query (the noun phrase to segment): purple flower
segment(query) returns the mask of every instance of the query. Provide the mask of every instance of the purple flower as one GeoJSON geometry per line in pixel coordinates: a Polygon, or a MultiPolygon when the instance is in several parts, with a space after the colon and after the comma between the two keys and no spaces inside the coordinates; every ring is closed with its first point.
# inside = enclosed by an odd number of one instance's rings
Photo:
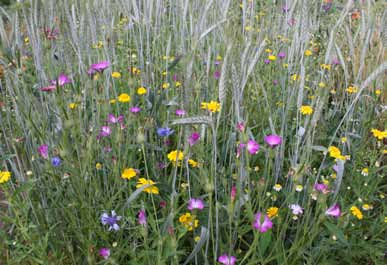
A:
{"type": "Polygon", "coordinates": [[[138,213],[138,223],[141,225],[145,225],[147,224],[147,220],[146,213],[144,209],[141,209],[138,213]]]}
{"type": "Polygon", "coordinates": [[[40,88],[41,91],[48,92],[52,91],[56,89],[56,85],[51,85],[49,86],[40,88]]]}
{"type": "Polygon", "coordinates": [[[230,197],[231,195],[231,200],[234,201],[236,197],[237,191],[237,189],[235,185],[234,184],[231,188],[231,192],[230,197]]]}
{"type": "Polygon", "coordinates": [[[272,228],[273,224],[269,217],[267,215],[263,215],[261,212],[257,212],[259,213],[255,214],[255,221],[254,219],[253,227],[258,230],[258,231],[262,233],[266,232],[270,229],[272,228]],[[261,221],[262,217],[264,217],[264,218],[263,222],[261,221]]]}
{"type": "Polygon", "coordinates": [[[322,184],[318,183],[314,185],[314,189],[325,194],[329,192],[328,187],[327,185],[320,183],[322,184]]]}
{"type": "Polygon", "coordinates": [[[95,74],[97,72],[102,72],[107,68],[110,66],[110,62],[106,61],[101,61],[101,62],[94,64],[91,65],[88,71],[88,74],[91,75],[95,74]]]}
{"type": "Polygon", "coordinates": [[[179,116],[184,116],[186,113],[187,112],[183,109],[176,109],[175,112],[176,115],[179,116]]]}
{"type": "Polygon", "coordinates": [[[51,162],[54,167],[57,167],[61,165],[61,159],[57,156],[56,156],[52,158],[51,161],[51,162]]]}
{"type": "Polygon", "coordinates": [[[336,58],[333,58],[332,60],[332,64],[336,65],[340,65],[340,61],[336,58]]]}
{"type": "Polygon", "coordinates": [[[214,73],[214,77],[215,79],[219,79],[221,74],[220,71],[215,71],[214,73]]]}
{"type": "Polygon", "coordinates": [[[102,125],[101,130],[99,134],[100,137],[105,137],[110,135],[111,133],[111,128],[108,126],[103,126],[102,125]]]}
{"type": "Polygon", "coordinates": [[[294,26],[296,23],[296,19],[292,18],[288,20],[287,24],[290,26],[294,26]]]}
{"type": "Polygon", "coordinates": [[[51,85],[55,85],[62,86],[64,85],[72,82],[65,74],[61,73],[58,77],[57,80],[53,80],[51,81],[51,85]]]}
{"type": "Polygon", "coordinates": [[[99,251],[99,255],[105,259],[108,259],[110,255],[110,249],[106,248],[101,248],[99,251]]]}
{"type": "Polygon", "coordinates": [[[106,212],[102,214],[101,219],[101,223],[104,225],[109,225],[109,229],[107,230],[111,231],[112,229],[116,231],[119,230],[120,227],[119,226],[117,223],[121,218],[121,216],[117,216],[114,210],[110,213],[113,215],[109,216],[106,212]]]}
{"type": "Polygon", "coordinates": [[[273,80],[273,84],[276,85],[278,85],[278,80],[273,80]]]}
{"type": "Polygon", "coordinates": [[[124,119],[123,115],[120,115],[116,117],[112,114],[109,114],[108,117],[107,122],[110,123],[119,123],[123,122],[123,117],[124,119]]]}
{"type": "Polygon", "coordinates": [[[303,209],[300,205],[296,204],[292,204],[288,207],[293,211],[291,212],[295,215],[301,215],[303,213],[303,209]]]}
{"type": "Polygon", "coordinates": [[[235,256],[229,256],[226,254],[224,254],[218,257],[218,262],[219,262],[225,265],[235,265],[236,261],[237,260],[235,256]]]}
{"type": "Polygon", "coordinates": [[[158,128],[157,130],[157,134],[161,137],[165,137],[169,136],[174,133],[174,130],[173,130],[168,127],[164,127],[166,128],[158,128]]]}
{"type": "Polygon", "coordinates": [[[283,13],[287,13],[290,9],[287,5],[283,5],[282,8],[283,13]]]}
{"type": "Polygon", "coordinates": [[[200,199],[191,198],[188,203],[188,210],[193,211],[191,210],[197,209],[202,210],[204,207],[204,202],[200,199]]]}
{"type": "Polygon", "coordinates": [[[276,146],[281,144],[282,142],[282,138],[280,136],[276,135],[269,135],[264,137],[264,141],[272,148],[274,148],[276,146]]]}
{"type": "Polygon", "coordinates": [[[281,59],[285,58],[286,54],[284,52],[280,52],[278,55],[279,58],[281,59]]]}
{"type": "Polygon", "coordinates": [[[335,203],[335,204],[331,206],[331,207],[326,210],[325,214],[329,216],[336,217],[340,217],[341,213],[341,211],[340,207],[338,203],[335,203]]]}
{"type": "Polygon", "coordinates": [[[245,128],[245,124],[242,122],[238,122],[240,123],[237,123],[236,127],[240,132],[244,132],[245,128]]]}
{"type": "Polygon", "coordinates": [[[38,147],[38,152],[40,155],[41,156],[45,159],[49,158],[48,157],[48,145],[44,144],[38,147]]]}
{"type": "Polygon", "coordinates": [[[265,59],[264,62],[265,64],[269,64],[270,62],[270,60],[269,59],[265,59]]]}
{"type": "Polygon", "coordinates": [[[177,75],[175,74],[172,76],[172,80],[176,82],[178,79],[177,75]]]}
{"type": "Polygon", "coordinates": [[[331,9],[332,5],[332,3],[329,3],[322,5],[322,9],[326,12],[327,12],[331,9]]]}
{"type": "Polygon", "coordinates": [[[256,154],[258,152],[260,147],[258,143],[253,140],[249,140],[247,144],[247,149],[250,154],[256,154]]]}
{"type": "Polygon", "coordinates": [[[130,108],[130,112],[135,113],[137,113],[141,111],[141,108],[137,106],[132,107],[130,108]]]}
{"type": "Polygon", "coordinates": [[[200,134],[196,132],[193,132],[189,138],[188,137],[188,142],[190,146],[192,146],[196,144],[199,140],[200,138],[200,134]]]}

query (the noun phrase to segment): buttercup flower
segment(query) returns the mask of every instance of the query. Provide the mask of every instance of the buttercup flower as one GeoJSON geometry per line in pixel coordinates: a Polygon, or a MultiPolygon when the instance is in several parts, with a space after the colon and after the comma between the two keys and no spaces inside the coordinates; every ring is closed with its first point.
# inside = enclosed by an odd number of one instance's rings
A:
{"type": "Polygon", "coordinates": [[[114,210],[111,212],[111,216],[109,216],[106,212],[102,214],[101,219],[101,223],[104,225],[109,225],[109,231],[114,230],[116,231],[119,230],[120,227],[119,226],[117,223],[120,219],[121,221],[121,216],[117,216],[114,210]]]}
{"type": "Polygon", "coordinates": [[[136,170],[132,168],[126,168],[122,173],[121,178],[128,179],[130,179],[136,176],[137,174],[136,170]]]}
{"type": "Polygon", "coordinates": [[[174,150],[175,151],[171,151],[167,156],[168,159],[173,163],[177,162],[175,161],[180,161],[184,159],[184,155],[182,151],[174,150]]]}
{"type": "Polygon", "coordinates": [[[206,109],[211,112],[213,113],[221,111],[220,110],[220,103],[215,101],[210,101],[209,103],[205,102],[202,102],[201,105],[201,109],[206,109]]]}
{"type": "Polygon", "coordinates": [[[351,212],[353,216],[354,216],[358,219],[360,220],[363,219],[363,215],[359,208],[355,206],[352,206],[350,209],[351,212]]]}
{"type": "Polygon", "coordinates": [[[312,107],[307,105],[303,105],[302,107],[301,105],[300,111],[302,114],[303,115],[311,115],[313,113],[313,109],[312,107]]]}
{"type": "Polygon", "coordinates": [[[266,232],[270,229],[272,228],[273,224],[269,217],[266,215],[264,215],[260,212],[259,212],[255,215],[255,219],[253,223],[253,227],[262,233],[266,232]],[[263,216],[263,221],[262,219],[263,216]]]}
{"type": "Polygon", "coordinates": [[[124,93],[120,94],[118,97],[118,101],[124,103],[128,102],[132,99],[131,98],[128,94],[124,93]]]}
{"type": "Polygon", "coordinates": [[[147,93],[147,89],[144,87],[139,87],[137,90],[137,94],[139,95],[143,95],[147,93]]]}
{"type": "Polygon", "coordinates": [[[197,217],[193,215],[190,214],[192,213],[187,212],[179,217],[179,222],[185,226],[188,230],[188,231],[192,231],[194,228],[198,227],[199,223],[199,220],[195,218],[197,217]]]}

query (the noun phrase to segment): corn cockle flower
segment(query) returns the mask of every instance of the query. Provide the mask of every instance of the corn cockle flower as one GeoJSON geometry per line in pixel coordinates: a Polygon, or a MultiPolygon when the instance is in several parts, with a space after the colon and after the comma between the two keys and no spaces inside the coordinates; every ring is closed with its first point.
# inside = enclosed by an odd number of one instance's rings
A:
{"type": "Polygon", "coordinates": [[[240,123],[237,123],[236,127],[240,132],[244,132],[245,128],[245,124],[242,122],[238,122],[240,123]]]}
{"type": "Polygon", "coordinates": [[[109,231],[114,230],[116,231],[119,230],[120,227],[119,226],[117,223],[120,219],[121,221],[121,216],[117,216],[114,210],[111,212],[111,216],[109,216],[106,212],[102,214],[101,219],[101,223],[104,225],[109,225],[109,231]]]}
{"type": "Polygon", "coordinates": [[[328,186],[324,184],[323,184],[318,183],[314,185],[314,189],[325,194],[329,193],[328,186]]]}
{"type": "Polygon", "coordinates": [[[256,154],[258,152],[260,147],[258,143],[253,140],[249,140],[247,144],[247,149],[250,154],[256,154]]]}
{"type": "Polygon", "coordinates": [[[200,134],[196,132],[193,132],[189,138],[188,137],[188,142],[190,146],[192,146],[196,144],[199,140],[200,138],[200,134]]]}
{"type": "Polygon", "coordinates": [[[44,144],[38,147],[38,153],[41,154],[39,155],[45,159],[49,158],[48,157],[48,145],[44,144]]]}
{"type": "Polygon", "coordinates": [[[116,117],[112,114],[109,114],[108,117],[107,122],[110,123],[119,123],[123,122],[123,117],[124,119],[123,115],[120,115],[116,117]]]}
{"type": "Polygon", "coordinates": [[[101,248],[99,251],[99,255],[105,259],[108,259],[110,255],[110,249],[106,248],[101,248]]]}
{"type": "Polygon", "coordinates": [[[101,62],[94,64],[91,65],[88,71],[88,74],[91,75],[95,74],[97,72],[102,72],[107,68],[110,66],[110,62],[106,61],[101,61],[101,62]]]}
{"type": "Polygon", "coordinates": [[[237,189],[235,185],[233,185],[231,189],[231,200],[234,201],[236,197],[237,191],[237,189]]]}
{"type": "Polygon", "coordinates": [[[58,76],[57,80],[53,80],[51,81],[51,85],[55,85],[62,86],[64,85],[72,82],[69,78],[69,77],[62,73],[58,76]]]}
{"type": "Polygon", "coordinates": [[[273,224],[269,217],[268,216],[261,213],[262,212],[257,212],[259,213],[255,214],[255,219],[253,223],[253,227],[259,231],[261,233],[267,232],[268,230],[272,228],[273,224]],[[263,217],[263,221],[262,219],[263,217]]]}
{"type": "Polygon", "coordinates": [[[235,265],[236,261],[237,261],[236,257],[232,256],[228,256],[227,254],[224,254],[218,257],[218,262],[224,265],[235,265]]]}
{"type": "Polygon", "coordinates": [[[141,108],[137,106],[133,106],[135,107],[131,107],[130,110],[131,113],[137,113],[141,111],[141,108]]]}
{"type": "Polygon", "coordinates": [[[188,203],[188,210],[193,211],[191,210],[197,209],[202,210],[204,207],[204,202],[200,199],[191,198],[188,203]]]}
{"type": "Polygon", "coordinates": [[[147,224],[147,220],[146,213],[144,209],[141,209],[138,213],[138,223],[141,225],[145,225],[147,224]]]}
{"type": "Polygon", "coordinates": [[[186,113],[187,112],[183,109],[176,109],[175,114],[175,115],[180,116],[184,116],[186,113]]]}
{"type": "Polygon", "coordinates": [[[99,137],[105,137],[110,135],[111,133],[111,128],[108,126],[103,126],[102,125],[101,130],[99,134],[99,137]]]}
{"type": "Polygon", "coordinates": [[[280,136],[276,135],[269,135],[264,137],[264,141],[271,147],[273,148],[274,147],[281,144],[282,142],[282,138],[280,136]]]}
{"type": "Polygon", "coordinates": [[[335,203],[335,204],[331,206],[331,207],[326,210],[325,214],[329,216],[336,217],[340,217],[341,213],[341,211],[340,207],[338,203],[335,203]]]}

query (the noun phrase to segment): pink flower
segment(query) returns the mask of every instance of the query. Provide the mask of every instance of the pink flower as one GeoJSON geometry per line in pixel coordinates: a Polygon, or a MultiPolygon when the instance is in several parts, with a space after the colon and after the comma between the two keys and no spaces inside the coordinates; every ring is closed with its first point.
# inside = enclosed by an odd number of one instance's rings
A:
{"type": "Polygon", "coordinates": [[[292,211],[293,214],[296,215],[301,215],[303,213],[303,209],[300,205],[296,204],[292,204],[289,206],[292,211]]]}
{"type": "Polygon", "coordinates": [[[124,115],[120,115],[116,117],[112,114],[109,114],[108,117],[107,122],[110,123],[120,123],[122,122],[124,117],[122,116],[124,115]]]}
{"type": "Polygon", "coordinates": [[[110,135],[111,133],[111,128],[108,126],[103,126],[102,125],[101,130],[99,134],[100,137],[105,137],[110,135]]]}
{"type": "Polygon", "coordinates": [[[52,91],[56,89],[56,85],[51,85],[49,86],[40,88],[41,91],[48,92],[52,91]]]}
{"type": "Polygon", "coordinates": [[[144,209],[141,209],[138,214],[138,223],[141,225],[145,225],[147,224],[147,220],[146,213],[144,209]]]}
{"type": "Polygon", "coordinates": [[[183,109],[176,109],[175,114],[178,116],[184,116],[186,113],[187,112],[183,109]]]}
{"type": "Polygon", "coordinates": [[[94,64],[91,65],[88,71],[87,71],[89,75],[93,75],[97,72],[102,72],[107,68],[110,66],[110,62],[106,61],[101,61],[101,62],[94,64]]]}
{"type": "Polygon", "coordinates": [[[226,255],[228,254],[223,254],[223,255],[218,257],[218,262],[222,263],[220,264],[229,265],[235,265],[237,259],[235,258],[237,257],[231,256],[226,255]]]}
{"type": "Polygon", "coordinates": [[[61,73],[58,77],[57,80],[53,80],[51,81],[51,85],[55,85],[62,86],[64,85],[72,82],[65,74],[61,73]]]}
{"type": "Polygon", "coordinates": [[[197,209],[202,210],[204,207],[204,202],[200,199],[191,198],[188,203],[188,210],[193,211],[191,210],[197,209]]]}
{"type": "Polygon", "coordinates": [[[141,111],[141,108],[137,106],[133,106],[135,107],[131,107],[130,110],[131,113],[137,113],[141,111]]]}
{"type": "Polygon", "coordinates": [[[233,187],[232,185],[231,192],[231,200],[234,201],[236,197],[237,191],[237,189],[235,185],[233,187]]]}
{"type": "Polygon", "coordinates": [[[196,144],[199,140],[200,138],[200,134],[196,132],[193,132],[189,138],[188,141],[189,145],[192,146],[196,144]]]}
{"type": "Polygon", "coordinates": [[[48,157],[48,145],[44,144],[38,147],[38,152],[40,155],[41,156],[45,159],[49,158],[48,157]]]}
{"type": "Polygon", "coordinates": [[[99,251],[99,255],[105,259],[108,259],[110,255],[110,249],[106,248],[101,248],[99,251]]]}
{"type": "Polygon", "coordinates": [[[325,194],[329,193],[328,186],[324,184],[323,184],[318,183],[314,185],[314,189],[325,194]]]}
{"type": "Polygon", "coordinates": [[[260,147],[258,143],[253,140],[249,140],[247,144],[247,149],[250,154],[256,154],[258,152],[260,147]]]}
{"type": "Polygon", "coordinates": [[[329,216],[336,217],[340,217],[341,213],[341,211],[340,207],[338,203],[335,203],[335,204],[331,206],[331,207],[326,210],[325,214],[329,216]]]}
{"type": "Polygon", "coordinates": [[[215,79],[219,79],[221,74],[220,71],[215,71],[214,73],[214,77],[215,79]]]}
{"type": "Polygon", "coordinates": [[[276,135],[269,135],[264,137],[264,141],[271,147],[274,148],[276,146],[281,144],[282,142],[282,138],[280,136],[276,135]]]}
{"type": "Polygon", "coordinates": [[[242,122],[238,122],[240,123],[237,123],[236,127],[240,132],[244,132],[245,128],[245,124],[242,122]]]}
{"type": "Polygon", "coordinates": [[[258,230],[262,233],[266,232],[270,229],[272,228],[273,224],[269,217],[267,215],[263,215],[261,212],[258,212],[255,216],[255,221],[254,219],[253,227],[258,230]],[[262,221],[261,223],[262,219],[261,221],[262,218],[260,217],[264,217],[263,223],[262,221]]]}

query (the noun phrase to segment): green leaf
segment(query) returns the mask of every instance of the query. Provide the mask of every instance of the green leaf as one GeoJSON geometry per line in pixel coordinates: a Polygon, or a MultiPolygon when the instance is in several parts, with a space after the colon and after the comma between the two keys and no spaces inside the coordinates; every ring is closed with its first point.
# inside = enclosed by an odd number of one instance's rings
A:
{"type": "Polygon", "coordinates": [[[272,238],[271,233],[272,235],[271,231],[267,231],[267,232],[262,234],[260,238],[259,245],[259,249],[262,253],[260,254],[263,255],[265,254],[265,252],[270,244],[272,238]]]}
{"type": "Polygon", "coordinates": [[[338,240],[346,245],[348,245],[348,241],[345,238],[344,234],[341,229],[339,229],[336,225],[326,222],[324,224],[330,232],[338,238],[338,240]]]}

